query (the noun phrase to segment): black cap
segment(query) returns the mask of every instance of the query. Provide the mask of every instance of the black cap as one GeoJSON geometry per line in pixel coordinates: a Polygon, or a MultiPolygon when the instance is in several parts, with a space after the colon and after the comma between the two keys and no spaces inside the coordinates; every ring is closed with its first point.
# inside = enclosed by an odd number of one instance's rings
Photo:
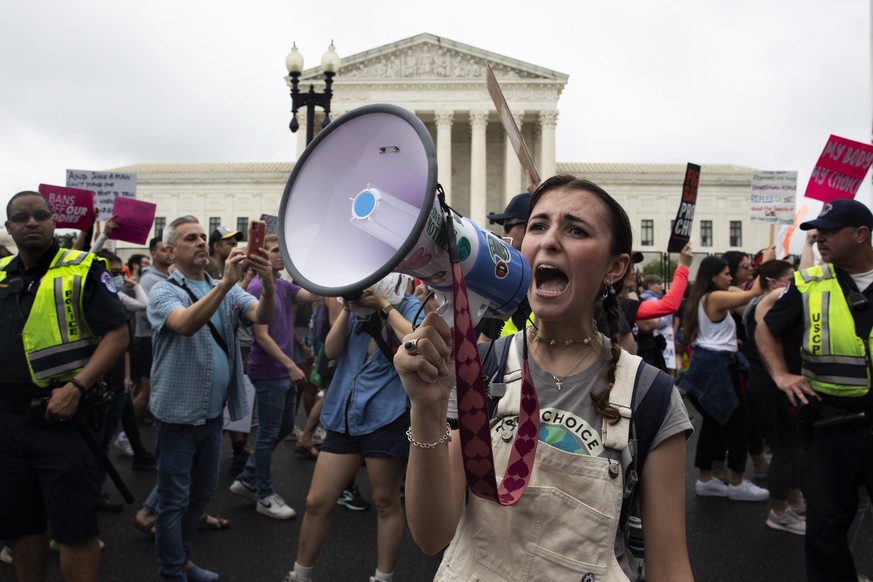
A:
{"type": "Polygon", "coordinates": [[[219,226],[218,228],[214,229],[210,235],[208,243],[210,247],[215,242],[219,240],[234,238],[240,242],[243,238],[243,234],[239,231],[233,231],[227,227],[223,226],[219,226]]]}
{"type": "Polygon", "coordinates": [[[854,227],[865,226],[873,230],[873,214],[867,206],[853,199],[846,198],[834,200],[825,204],[816,219],[802,223],[799,227],[801,230],[818,229],[836,229],[850,226],[854,227]]]}
{"type": "Polygon", "coordinates": [[[488,218],[489,222],[494,223],[501,224],[506,220],[510,218],[526,218],[531,198],[531,195],[528,191],[517,195],[512,198],[506,207],[505,211],[501,214],[493,213],[489,213],[488,218]]]}
{"type": "Polygon", "coordinates": [[[642,252],[638,251],[634,251],[632,254],[632,260],[634,264],[642,262],[644,260],[644,256],[642,252]]]}

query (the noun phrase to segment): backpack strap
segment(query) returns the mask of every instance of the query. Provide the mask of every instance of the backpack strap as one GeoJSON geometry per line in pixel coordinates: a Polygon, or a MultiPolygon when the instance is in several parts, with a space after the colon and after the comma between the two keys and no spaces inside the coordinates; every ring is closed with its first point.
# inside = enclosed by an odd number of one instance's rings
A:
{"type": "Polygon", "coordinates": [[[656,367],[643,363],[637,368],[633,391],[631,431],[628,445],[622,452],[621,461],[625,487],[619,523],[620,528],[625,532],[628,518],[637,511],[639,492],[637,485],[653,441],[664,420],[671,399],[674,386],[673,378],[656,367]]]}
{"type": "Polygon", "coordinates": [[[521,373],[521,369],[516,352],[514,358],[516,363],[512,373],[519,373],[518,377],[512,376],[505,382],[504,378],[513,343],[513,336],[503,336],[489,342],[478,344],[479,355],[482,362],[482,369],[488,397],[488,410],[489,418],[493,417],[498,402],[505,393],[506,382],[517,380],[521,373]]]}
{"type": "MultiPolygon", "coordinates": [[[[205,322],[214,340],[221,350],[231,359],[231,355],[225,340],[210,319],[205,322]]],[[[167,282],[186,291],[192,301],[192,304],[195,303],[199,300],[187,285],[183,284],[172,278],[168,278],[167,282]]]]}

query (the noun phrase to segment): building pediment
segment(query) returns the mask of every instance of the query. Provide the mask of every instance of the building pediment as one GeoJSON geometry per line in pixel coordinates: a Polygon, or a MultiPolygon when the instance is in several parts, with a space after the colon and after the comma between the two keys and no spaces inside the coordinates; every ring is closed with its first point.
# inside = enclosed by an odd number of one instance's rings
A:
{"type": "MultiPolygon", "coordinates": [[[[344,83],[353,83],[358,80],[371,84],[378,83],[382,80],[389,85],[412,80],[444,82],[448,80],[459,81],[469,80],[479,82],[485,78],[486,65],[490,63],[500,84],[516,82],[527,84],[541,82],[556,82],[563,87],[569,76],[552,70],[430,34],[425,33],[344,58],[338,77],[344,83]]],[[[321,77],[319,67],[305,71],[301,77],[304,81],[321,77]]]]}

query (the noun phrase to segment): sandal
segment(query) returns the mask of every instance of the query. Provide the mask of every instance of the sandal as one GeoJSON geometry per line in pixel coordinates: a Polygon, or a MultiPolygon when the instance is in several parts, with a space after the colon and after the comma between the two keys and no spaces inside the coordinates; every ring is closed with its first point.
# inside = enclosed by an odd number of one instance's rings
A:
{"type": "Polygon", "coordinates": [[[150,522],[146,523],[139,520],[135,516],[132,521],[133,526],[138,530],[147,535],[153,538],[155,537],[155,533],[154,520],[150,522]]]}
{"type": "Polygon", "coordinates": [[[230,520],[218,516],[214,516],[204,513],[198,526],[198,530],[221,530],[229,528],[231,524],[230,520]]]}
{"type": "Polygon", "coordinates": [[[299,444],[295,444],[294,450],[298,454],[309,459],[317,459],[320,450],[313,445],[305,446],[299,444]]]}

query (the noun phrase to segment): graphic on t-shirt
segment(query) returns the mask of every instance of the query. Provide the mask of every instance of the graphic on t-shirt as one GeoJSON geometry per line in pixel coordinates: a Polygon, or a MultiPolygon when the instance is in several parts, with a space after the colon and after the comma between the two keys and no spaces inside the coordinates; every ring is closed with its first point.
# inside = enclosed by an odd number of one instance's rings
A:
{"type": "MultiPolygon", "coordinates": [[[[545,408],[540,410],[540,426],[539,441],[563,451],[575,454],[593,456],[600,456],[604,449],[599,432],[584,419],[576,415],[557,408],[545,408]]],[[[518,420],[518,416],[508,416],[500,419],[494,426],[492,430],[506,440],[512,440],[518,420]]]]}

